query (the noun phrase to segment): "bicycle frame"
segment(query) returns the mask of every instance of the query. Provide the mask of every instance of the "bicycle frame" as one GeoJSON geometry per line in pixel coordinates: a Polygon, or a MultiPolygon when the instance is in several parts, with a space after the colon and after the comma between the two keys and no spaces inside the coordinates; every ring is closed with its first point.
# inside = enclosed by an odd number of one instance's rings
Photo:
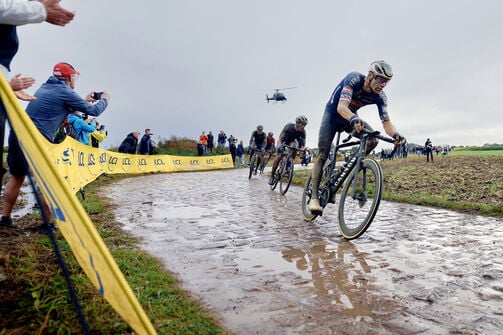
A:
{"type": "MultiPolygon", "coordinates": [[[[330,172],[330,176],[328,176],[328,189],[329,193],[326,199],[320,199],[323,207],[327,204],[329,200],[333,197],[344,183],[348,177],[356,167],[355,173],[358,173],[359,169],[361,169],[361,165],[366,156],[366,150],[367,140],[372,137],[376,137],[389,142],[387,138],[375,134],[376,132],[369,132],[367,131],[362,134],[361,138],[349,142],[354,135],[352,133],[340,143],[341,132],[337,133],[335,145],[329,154],[330,166],[327,172],[330,172]],[[359,148],[356,152],[351,154],[347,162],[343,165],[341,170],[336,169],[336,163],[337,153],[343,148],[353,147],[355,146],[359,146],[359,148]]],[[[357,180],[355,178],[354,182],[356,187],[357,180]]],[[[352,196],[355,197],[354,190],[352,196]]]]}

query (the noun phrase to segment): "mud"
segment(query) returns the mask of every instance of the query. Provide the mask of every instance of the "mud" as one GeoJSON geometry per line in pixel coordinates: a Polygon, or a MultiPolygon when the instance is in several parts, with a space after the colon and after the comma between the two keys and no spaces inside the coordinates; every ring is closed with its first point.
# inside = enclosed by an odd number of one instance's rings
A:
{"type": "Polygon", "coordinates": [[[350,242],[341,238],[338,232],[335,205],[327,206],[323,217],[312,223],[303,222],[300,209],[301,187],[292,187],[284,197],[270,190],[265,176],[257,176],[249,180],[246,169],[225,171],[154,175],[124,180],[104,190],[119,205],[115,214],[125,229],[142,238],[143,248],[163,261],[167,270],[177,274],[185,289],[189,291],[234,334],[500,334],[503,324],[503,220],[462,214],[438,209],[383,202],[371,227],[361,238],[350,242]]]}

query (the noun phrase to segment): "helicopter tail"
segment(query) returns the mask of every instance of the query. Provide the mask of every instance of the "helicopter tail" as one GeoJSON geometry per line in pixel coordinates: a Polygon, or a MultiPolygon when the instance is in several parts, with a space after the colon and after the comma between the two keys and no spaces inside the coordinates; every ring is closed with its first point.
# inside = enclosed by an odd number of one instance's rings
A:
{"type": "Polygon", "coordinates": [[[267,94],[266,95],[266,100],[268,104],[270,99],[267,94]]]}

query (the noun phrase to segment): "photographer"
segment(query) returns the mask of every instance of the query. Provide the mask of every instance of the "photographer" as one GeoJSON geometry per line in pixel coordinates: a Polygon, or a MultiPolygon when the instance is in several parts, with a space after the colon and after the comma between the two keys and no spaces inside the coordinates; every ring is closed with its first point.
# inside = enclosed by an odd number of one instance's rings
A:
{"type": "Polygon", "coordinates": [[[97,148],[99,148],[99,144],[105,140],[107,136],[107,132],[105,129],[105,125],[100,125],[96,119],[95,118],[96,126],[96,130],[88,135],[91,142],[92,147],[97,148]]]}
{"type": "Polygon", "coordinates": [[[77,111],[69,115],[68,120],[68,124],[72,124],[74,128],[78,135],[77,139],[81,144],[89,145],[89,134],[95,131],[97,126],[96,119],[90,119],[87,114],[81,113],[77,111]]]}
{"type": "Polygon", "coordinates": [[[225,144],[227,137],[223,130],[221,130],[221,131],[218,135],[218,141],[217,139],[218,144],[218,148],[222,151],[224,151],[225,147],[225,144]]]}

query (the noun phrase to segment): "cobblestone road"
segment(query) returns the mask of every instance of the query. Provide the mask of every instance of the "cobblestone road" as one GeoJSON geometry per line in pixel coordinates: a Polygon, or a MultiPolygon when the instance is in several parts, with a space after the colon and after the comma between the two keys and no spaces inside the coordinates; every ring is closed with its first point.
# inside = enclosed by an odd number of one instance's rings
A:
{"type": "Polygon", "coordinates": [[[340,237],[336,223],[336,206],[328,206],[324,216],[313,223],[303,222],[300,210],[301,188],[293,186],[285,197],[269,190],[265,176],[258,176],[249,181],[246,169],[223,171],[154,175],[124,180],[104,191],[119,205],[116,211],[117,219],[124,223],[124,227],[143,239],[143,248],[164,262],[166,269],[178,275],[186,289],[201,300],[207,309],[217,316],[225,327],[235,334],[498,334],[503,330],[503,220],[467,215],[438,209],[383,202],[373,223],[361,238],[350,242],[340,237]]]}

